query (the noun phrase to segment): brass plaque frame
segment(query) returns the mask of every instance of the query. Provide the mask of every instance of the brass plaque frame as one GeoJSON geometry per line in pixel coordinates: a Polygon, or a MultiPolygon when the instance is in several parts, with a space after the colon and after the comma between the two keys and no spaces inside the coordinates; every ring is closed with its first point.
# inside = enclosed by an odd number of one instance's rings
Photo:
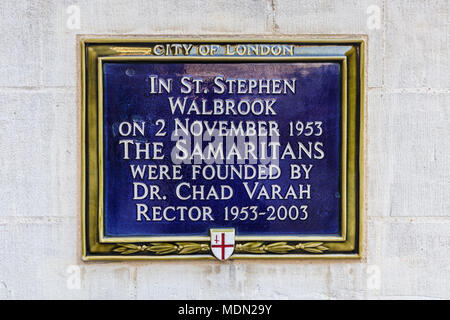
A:
{"type": "Polygon", "coordinates": [[[91,260],[125,260],[178,259],[214,259],[210,252],[209,236],[155,237],[106,237],[103,233],[103,192],[102,115],[103,109],[102,92],[102,64],[106,61],[118,60],[175,61],[250,61],[271,62],[284,61],[294,62],[305,61],[338,61],[342,67],[342,127],[341,224],[342,233],[339,237],[321,236],[236,236],[236,247],[231,259],[256,258],[360,258],[362,249],[363,179],[364,89],[364,73],[365,41],[361,39],[213,39],[198,40],[186,39],[125,38],[80,38],[81,68],[81,133],[82,157],[81,161],[82,219],[82,259],[86,261],[91,260]],[[270,56],[155,56],[150,54],[156,45],[187,43],[196,46],[204,44],[289,44],[297,47],[326,46],[342,47],[347,49],[344,55],[304,55],[276,57],[270,56]]]}

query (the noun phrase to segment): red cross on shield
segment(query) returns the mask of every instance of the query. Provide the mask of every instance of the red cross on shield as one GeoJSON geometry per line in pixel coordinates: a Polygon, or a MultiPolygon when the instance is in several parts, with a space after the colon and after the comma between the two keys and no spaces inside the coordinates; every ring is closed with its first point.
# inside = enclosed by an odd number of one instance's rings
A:
{"type": "Polygon", "coordinates": [[[234,250],[235,240],[235,229],[210,229],[211,247],[212,254],[218,259],[222,261],[227,260],[232,254],[234,250]]]}

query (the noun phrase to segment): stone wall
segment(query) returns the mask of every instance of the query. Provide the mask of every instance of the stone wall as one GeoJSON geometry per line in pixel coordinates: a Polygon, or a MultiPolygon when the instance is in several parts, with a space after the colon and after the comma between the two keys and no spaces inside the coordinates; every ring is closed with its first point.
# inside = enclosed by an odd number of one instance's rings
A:
{"type": "Polygon", "coordinates": [[[0,299],[50,298],[197,299],[261,298],[265,299],[416,298],[450,298],[450,133],[449,2],[413,0],[313,1],[276,0],[246,1],[229,0],[91,1],[24,1],[2,0],[0,4],[0,29],[2,33],[0,85],[0,299]],[[77,101],[78,64],[76,57],[76,34],[120,35],[141,34],[145,35],[273,36],[316,34],[368,34],[367,104],[365,258],[360,261],[232,261],[225,263],[206,261],[193,262],[181,261],[83,263],[80,258],[80,110],[77,101]]]}

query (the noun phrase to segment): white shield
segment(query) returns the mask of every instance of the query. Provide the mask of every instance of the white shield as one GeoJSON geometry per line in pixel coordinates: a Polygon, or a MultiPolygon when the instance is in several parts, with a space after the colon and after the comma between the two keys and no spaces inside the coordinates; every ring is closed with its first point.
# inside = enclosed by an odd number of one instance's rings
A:
{"type": "Polygon", "coordinates": [[[235,232],[234,228],[230,229],[210,229],[211,246],[211,250],[214,256],[219,260],[223,261],[229,258],[232,254],[234,250],[235,240],[235,232]]]}

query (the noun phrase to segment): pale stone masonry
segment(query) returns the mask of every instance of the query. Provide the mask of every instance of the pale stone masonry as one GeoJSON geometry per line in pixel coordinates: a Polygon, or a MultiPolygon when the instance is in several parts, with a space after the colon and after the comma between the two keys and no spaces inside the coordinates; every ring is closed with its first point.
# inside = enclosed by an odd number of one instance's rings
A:
{"type": "Polygon", "coordinates": [[[98,298],[219,299],[250,298],[277,299],[406,298],[450,298],[450,91],[449,4],[447,0],[425,1],[420,0],[308,1],[281,0],[241,1],[234,0],[212,1],[105,1],[19,1],[5,0],[0,2],[0,29],[3,35],[0,50],[0,299],[98,298]],[[365,257],[360,261],[232,261],[224,263],[205,261],[82,263],[80,257],[80,111],[77,102],[77,77],[76,34],[121,35],[139,34],[169,36],[193,35],[197,37],[212,36],[272,37],[308,34],[368,34],[368,80],[366,114],[366,186],[365,257]],[[79,25],[70,19],[78,9],[80,14],[79,25]]]}

